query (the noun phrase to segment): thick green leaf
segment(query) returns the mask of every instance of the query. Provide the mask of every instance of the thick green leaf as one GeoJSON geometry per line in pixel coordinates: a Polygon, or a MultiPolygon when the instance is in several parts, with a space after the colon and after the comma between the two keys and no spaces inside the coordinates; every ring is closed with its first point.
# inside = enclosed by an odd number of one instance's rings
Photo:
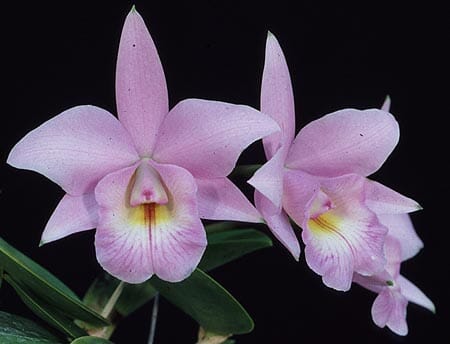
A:
{"type": "Polygon", "coordinates": [[[206,250],[199,265],[200,269],[207,271],[223,265],[244,255],[260,249],[272,246],[272,242],[270,238],[263,233],[254,229],[237,229],[227,230],[215,229],[212,233],[208,232],[208,245],[206,250]]]}
{"type": "Polygon", "coordinates": [[[49,304],[54,306],[69,317],[82,320],[88,323],[98,326],[104,326],[110,323],[98,314],[90,309],[82,303],[79,299],[69,288],[53,275],[45,269],[17,250],[0,237],[0,266],[8,273],[13,276],[15,281],[19,282],[23,288],[33,291],[33,295],[38,296],[49,304]]]}
{"type": "Polygon", "coordinates": [[[233,334],[241,334],[251,332],[254,326],[252,319],[235,298],[218,283],[205,273],[197,269],[186,279],[177,283],[169,283],[154,277],[149,281],[165,298],[188,314],[200,324],[206,331],[224,335],[233,334]]]}
{"type": "Polygon", "coordinates": [[[114,343],[106,339],[92,336],[83,336],[85,337],[80,337],[72,341],[70,344],[112,344],[114,343]]]}
{"type": "Polygon", "coordinates": [[[86,332],[79,327],[70,319],[66,317],[51,305],[40,299],[38,296],[34,295],[8,275],[5,275],[5,281],[9,283],[15,290],[24,303],[38,316],[49,324],[62,332],[68,336],[74,338],[86,335],[86,332]]]}
{"type": "Polygon", "coordinates": [[[51,333],[37,324],[30,320],[19,316],[0,311],[0,342],[3,344],[23,344],[27,343],[32,344],[61,344],[61,341],[51,333]]]}

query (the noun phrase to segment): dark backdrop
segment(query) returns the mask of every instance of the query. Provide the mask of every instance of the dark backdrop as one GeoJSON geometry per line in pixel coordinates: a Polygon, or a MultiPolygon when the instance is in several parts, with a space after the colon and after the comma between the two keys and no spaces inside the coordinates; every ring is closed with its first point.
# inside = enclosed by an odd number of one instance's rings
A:
{"type": "MultiPolygon", "coordinates": [[[[302,256],[297,264],[277,242],[273,248],[255,253],[215,271],[211,274],[235,295],[249,311],[257,324],[254,332],[237,338],[239,343],[321,343],[331,339],[338,343],[423,343],[447,335],[443,325],[450,323],[447,292],[449,279],[448,234],[450,227],[446,200],[449,192],[448,132],[445,120],[448,116],[448,87],[443,52],[449,36],[441,10],[431,3],[393,7],[391,2],[364,2],[357,6],[341,2],[337,5],[311,1],[256,3],[241,1],[191,1],[187,2],[135,1],[137,9],[145,19],[159,52],[167,79],[171,106],[188,97],[215,99],[258,107],[266,34],[268,29],[276,35],[284,51],[290,68],[296,100],[297,130],[310,121],[335,110],[347,107],[366,108],[379,107],[388,93],[392,99],[392,111],[401,126],[401,140],[395,151],[374,178],[420,202],[425,209],[411,216],[426,247],[414,258],[402,265],[402,273],[422,289],[437,305],[436,315],[414,305],[408,305],[409,336],[402,338],[374,325],[370,316],[370,308],[375,295],[356,286],[348,293],[335,292],[323,286],[319,277],[308,269],[302,256]]],[[[114,78],[116,55],[122,24],[133,3],[128,1],[78,2],[36,2],[2,5],[2,56],[7,59],[2,65],[3,87],[0,180],[1,236],[50,270],[81,295],[101,269],[95,261],[92,230],[37,248],[41,232],[63,192],[49,180],[32,172],[15,170],[5,164],[7,154],[14,144],[30,130],[69,107],[82,104],[94,104],[115,113],[114,78]]],[[[195,322],[162,300],[156,343],[193,343],[196,332],[195,322]]],[[[151,308],[149,304],[121,324],[113,338],[118,343],[144,343],[147,337],[151,308]]],[[[33,317],[6,285],[0,292],[0,308],[33,317]]],[[[260,162],[261,148],[259,142],[245,152],[240,162],[260,162]]]]}

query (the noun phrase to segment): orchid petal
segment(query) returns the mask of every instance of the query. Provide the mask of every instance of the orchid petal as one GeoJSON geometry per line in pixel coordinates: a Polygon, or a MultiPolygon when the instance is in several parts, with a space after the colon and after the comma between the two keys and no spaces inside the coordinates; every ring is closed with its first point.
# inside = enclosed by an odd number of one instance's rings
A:
{"type": "Polygon", "coordinates": [[[431,300],[416,286],[410,281],[404,277],[400,275],[397,280],[397,281],[400,286],[401,292],[409,301],[414,303],[427,309],[434,313],[436,312],[435,306],[431,300]]]}
{"type": "Polygon", "coordinates": [[[95,228],[97,226],[98,218],[98,207],[93,192],[79,196],[73,196],[66,194],[61,200],[51,216],[45,228],[41,238],[41,245],[54,241],[75,233],[95,228]]]}
{"type": "Polygon", "coordinates": [[[168,111],[168,98],[166,82],[162,66],[154,43],[140,14],[133,8],[128,15],[125,21],[120,41],[117,63],[116,78],[116,94],[118,115],[121,122],[131,135],[140,155],[148,157],[151,155],[156,139],[159,127],[168,111]]]}
{"type": "Polygon", "coordinates": [[[110,274],[129,283],[140,283],[150,278],[154,273],[151,245],[151,234],[148,228],[148,221],[141,221],[139,207],[131,207],[129,204],[130,182],[138,165],[135,165],[106,175],[98,184],[95,190],[96,199],[99,205],[99,221],[95,237],[95,245],[97,258],[101,266],[110,274]]]}
{"type": "Polygon", "coordinates": [[[401,260],[403,261],[411,258],[417,254],[424,246],[422,240],[418,236],[415,230],[410,217],[408,214],[382,214],[384,215],[378,215],[379,222],[389,229],[389,235],[397,239],[401,246],[401,260]]]}
{"type": "Polygon", "coordinates": [[[293,143],[286,162],[288,167],[294,169],[300,169],[311,174],[326,177],[333,177],[350,173],[366,176],[371,174],[378,170],[393,150],[399,139],[399,129],[398,124],[392,115],[384,111],[373,109],[361,111],[353,109],[345,109],[327,115],[306,125],[299,133],[293,143]]]}
{"type": "Polygon", "coordinates": [[[68,193],[73,196],[77,196],[92,192],[98,181],[108,173],[131,164],[139,158],[134,148],[132,141],[129,135],[117,119],[105,110],[92,106],[78,106],[65,111],[51,119],[29,133],[16,144],[10,153],[7,162],[14,167],[36,171],[42,174],[59,185],[68,193]]]}
{"type": "Polygon", "coordinates": [[[391,103],[391,99],[389,95],[387,95],[383,104],[381,108],[382,111],[388,112],[390,111],[391,103]]]}
{"type": "Polygon", "coordinates": [[[402,256],[401,258],[402,253],[401,244],[395,237],[388,235],[385,238],[384,248],[385,258],[386,258],[385,271],[387,271],[391,277],[390,280],[396,280],[400,273],[400,267],[402,260],[402,256]]]}
{"type": "Polygon", "coordinates": [[[188,277],[198,265],[207,245],[206,232],[199,218],[196,193],[198,189],[194,179],[190,173],[182,168],[171,165],[159,165],[155,167],[158,171],[171,196],[169,204],[170,214],[170,220],[163,222],[154,228],[151,241],[155,273],[162,279],[171,282],[178,282],[188,277]]]}
{"type": "Polygon", "coordinates": [[[221,178],[207,179],[196,179],[198,190],[197,194],[199,211],[200,218],[215,220],[244,221],[243,222],[259,223],[263,221],[261,215],[238,188],[226,177],[221,178]]]}
{"type": "Polygon", "coordinates": [[[307,264],[313,271],[322,276],[322,280],[325,285],[336,290],[346,291],[350,289],[351,285],[354,268],[354,259],[347,245],[339,236],[334,233],[322,237],[312,234],[312,230],[303,230],[302,237],[305,244],[305,256],[307,264]]]}
{"type": "Polygon", "coordinates": [[[395,291],[392,291],[386,288],[378,295],[373,304],[371,312],[372,313],[372,317],[376,325],[380,327],[388,326],[392,331],[399,335],[406,335],[408,331],[406,320],[406,312],[407,300],[399,293],[395,291]]]}
{"type": "MultiPolygon", "coordinates": [[[[362,192],[363,178],[355,175],[348,175],[343,177],[321,180],[321,191],[328,195],[330,201],[329,210],[309,219],[302,233],[303,240],[306,246],[305,251],[306,261],[313,271],[323,276],[323,280],[326,285],[339,290],[349,290],[354,271],[364,275],[371,275],[381,271],[385,264],[383,250],[384,240],[387,230],[384,226],[380,225],[376,217],[362,202],[362,192]]],[[[311,210],[315,208],[314,201],[310,206],[311,210]]]]}
{"type": "Polygon", "coordinates": [[[381,271],[385,263],[383,248],[387,232],[387,228],[380,224],[375,214],[363,204],[363,186],[365,179],[357,175],[348,175],[331,179],[324,179],[321,184],[323,190],[331,199],[335,208],[328,210],[331,216],[340,217],[339,224],[340,233],[346,238],[346,243],[354,243],[355,271],[365,275],[369,275],[381,271]]]}
{"type": "Polygon", "coordinates": [[[320,189],[319,179],[299,170],[286,170],[284,176],[284,183],[283,187],[284,191],[283,198],[283,207],[287,213],[300,227],[304,228],[309,218],[309,210],[313,201],[317,195],[320,189]]]}
{"type": "Polygon", "coordinates": [[[272,202],[277,209],[281,209],[283,193],[284,162],[286,155],[286,150],[282,148],[278,150],[274,156],[260,168],[259,168],[248,182],[251,185],[272,202]]]}
{"type": "Polygon", "coordinates": [[[241,152],[253,142],[278,130],[278,125],[269,117],[247,106],[219,102],[194,99],[188,99],[179,103],[171,110],[161,126],[153,157],[158,162],[174,164],[187,169],[197,178],[210,178],[225,177],[232,171],[241,152]]]}
{"type": "Polygon", "coordinates": [[[270,135],[263,139],[264,149],[268,160],[273,157],[280,146],[290,146],[294,138],[295,132],[295,114],[294,99],[291,81],[287,64],[281,48],[275,36],[269,32],[267,38],[266,44],[265,59],[262,81],[261,92],[261,111],[266,114],[270,115],[278,124],[281,128],[281,132],[277,132],[270,135]]]}
{"type": "Polygon", "coordinates": [[[420,205],[412,199],[404,196],[397,192],[377,182],[366,179],[365,187],[366,201],[366,205],[374,212],[378,214],[397,214],[413,212],[421,209],[420,205]]]}
{"type": "Polygon", "coordinates": [[[130,191],[132,187],[137,164],[108,175],[100,181],[95,191],[97,201],[99,205],[99,224],[97,230],[95,243],[98,260],[102,267],[112,275],[129,283],[141,283],[155,274],[164,280],[172,282],[179,281],[187,277],[196,267],[206,246],[206,234],[198,216],[196,198],[196,186],[193,177],[185,170],[176,166],[160,165],[152,166],[157,170],[168,193],[169,204],[146,203],[133,207],[129,203],[130,191]]]}
{"type": "Polygon", "coordinates": [[[352,280],[354,282],[371,291],[378,294],[382,292],[388,285],[387,283],[393,282],[393,277],[385,270],[370,276],[366,276],[356,273],[354,273],[352,280]]]}
{"type": "Polygon", "coordinates": [[[255,191],[255,202],[257,209],[259,209],[263,216],[269,228],[277,239],[283,244],[297,261],[299,260],[300,250],[299,242],[291,225],[288,216],[283,210],[275,208],[272,202],[257,191],[255,191]]]}
{"type": "Polygon", "coordinates": [[[386,287],[376,298],[373,304],[372,309],[372,317],[376,325],[380,327],[385,327],[389,319],[392,308],[392,296],[389,290],[386,287]]]}

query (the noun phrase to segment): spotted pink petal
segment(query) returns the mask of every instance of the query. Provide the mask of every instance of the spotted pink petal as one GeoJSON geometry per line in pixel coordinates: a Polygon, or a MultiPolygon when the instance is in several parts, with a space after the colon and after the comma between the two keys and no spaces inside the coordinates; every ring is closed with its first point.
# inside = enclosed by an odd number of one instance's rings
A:
{"type": "MultiPolygon", "coordinates": [[[[385,264],[383,249],[384,241],[387,229],[379,223],[374,213],[369,210],[362,202],[363,178],[355,175],[348,175],[337,178],[327,178],[321,181],[321,191],[329,197],[329,209],[321,214],[310,218],[307,222],[302,233],[303,240],[305,244],[305,254],[306,260],[311,269],[322,276],[324,284],[335,289],[344,291],[350,288],[353,272],[357,272],[363,275],[371,275],[382,270],[385,264]]],[[[313,201],[310,210],[317,208],[313,201]]]]}
{"type": "Polygon", "coordinates": [[[269,117],[247,106],[230,104],[221,102],[195,99],[188,99],[177,104],[170,112],[163,122],[159,134],[153,157],[157,162],[174,164],[185,168],[197,178],[214,178],[227,176],[233,169],[239,156],[244,149],[253,142],[278,130],[278,125],[269,117]]]}
{"type": "Polygon", "coordinates": [[[273,204],[279,213],[282,205],[283,191],[284,164],[287,151],[283,147],[277,151],[273,157],[260,168],[259,168],[248,182],[251,185],[273,203],[273,204]]]}
{"type": "Polygon", "coordinates": [[[51,216],[45,228],[41,238],[41,245],[54,241],[75,233],[95,228],[97,226],[98,218],[98,207],[93,192],[79,196],[73,196],[66,194],[61,200],[51,216]]]}
{"type": "Polygon", "coordinates": [[[99,224],[97,228],[95,244],[98,261],[104,269],[114,276],[129,283],[140,283],[148,279],[154,274],[167,281],[174,282],[184,279],[195,269],[204,251],[206,244],[206,234],[198,216],[196,197],[196,185],[192,176],[186,171],[179,167],[166,165],[156,165],[152,167],[159,173],[162,183],[167,191],[169,203],[165,204],[145,203],[134,207],[130,205],[130,191],[135,185],[134,181],[137,164],[110,174],[101,180],[95,190],[96,198],[99,205],[99,224]]]}
{"type": "Polygon", "coordinates": [[[269,32],[267,38],[265,56],[265,61],[263,73],[261,91],[261,111],[270,116],[277,122],[281,129],[281,132],[277,132],[270,135],[263,139],[264,148],[268,160],[274,156],[280,146],[288,146],[292,143],[295,133],[295,113],[294,100],[292,86],[288,68],[283,52],[275,36],[269,32]]]}
{"type": "Polygon", "coordinates": [[[424,246],[422,240],[418,236],[415,230],[410,217],[408,214],[384,214],[378,216],[380,223],[384,225],[389,231],[389,236],[393,237],[400,243],[401,249],[401,260],[403,261],[411,258],[417,254],[424,246]]]}
{"type": "Polygon", "coordinates": [[[395,147],[399,139],[399,129],[398,124],[392,115],[384,111],[373,109],[361,111],[353,109],[345,109],[327,115],[306,125],[295,138],[286,162],[288,168],[299,169],[317,176],[332,177],[353,173],[365,176],[372,174],[380,168],[395,147]]]}
{"type": "Polygon", "coordinates": [[[378,214],[397,214],[413,212],[421,209],[420,205],[412,199],[404,196],[397,192],[377,182],[366,179],[365,188],[366,205],[374,212],[378,214]]]}
{"type": "Polygon", "coordinates": [[[98,181],[107,174],[111,172],[131,164],[139,158],[128,133],[114,116],[102,109],[94,106],[78,106],[65,111],[51,119],[29,133],[16,144],[10,153],[7,162],[14,167],[36,171],[42,174],[59,185],[69,194],[73,196],[79,196],[93,191],[98,181]]]}
{"type": "Polygon", "coordinates": [[[269,228],[277,239],[283,244],[297,261],[299,260],[300,250],[299,242],[291,225],[287,214],[281,209],[274,207],[273,203],[260,193],[255,190],[255,202],[257,209],[259,209],[263,216],[269,228]]]}
{"type": "Polygon", "coordinates": [[[133,8],[128,15],[125,21],[120,41],[117,63],[116,78],[116,99],[119,119],[131,135],[141,157],[150,157],[157,137],[157,133],[161,123],[168,112],[168,98],[166,82],[162,66],[154,43],[140,14],[133,8]]]}
{"type": "Polygon", "coordinates": [[[248,200],[235,184],[225,177],[220,178],[202,179],[196,179],[198,190],[197,194],[198,200],[199,214],[200,218],[215,220],[244,221],[243,222],[259,223],[262,222],[262,216],[248,200]]]}
{"type": "Polygon", "coordinates": [[[385,288],[377,297],[374,302],[371,311],[373,320],[377,326],[382,327],[388,326],[395,334],[404,336],[408,333],[408,329],[406,321],[406,307],[408,302],[406,298],[397,291],[392,291],[388,288],[385,288]]]}

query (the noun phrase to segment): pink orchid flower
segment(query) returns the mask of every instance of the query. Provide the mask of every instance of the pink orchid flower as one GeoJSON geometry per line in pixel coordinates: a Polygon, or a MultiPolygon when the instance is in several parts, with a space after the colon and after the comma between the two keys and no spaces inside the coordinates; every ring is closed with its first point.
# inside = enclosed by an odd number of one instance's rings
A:
{"type": "Polygon", "coordinates": [[[248,182],[255,187],[255,203],[275,236],[280,240],[298,261],[300,246],[290,222],[289,216],[303,229],[302,236],[305,246],[305,258],[310,268],[321,276],[325,285],[340,290],[348,290],[351,285],[353,273],[357,272],[363,275],[371,275],[384,269],[385,261],[383,249],[387,228],[378,220],[377,213],[405,213],[419,209],[417,203],[374,181],[365,178],[379,169],[397,144],[399,137],[399,127],[393,116],[386,111],[376,109],[364,110],[346,109],[334,112],[308,124],[295,136],[295,118],[293,93],[287,64],[280,46],[275,37],[269,33],[266,46],[266,54],[261,93],[261,111],[276,120],[282,130],[263,139],[264,148],[268,162],[259,169],[248,182]]]}
{"type": "Polygon", "coordinates": [[[220,102],[192,99],[184,100],[169,111],[166,81],[156,48],[141,16],[133,8],[126,18],[121,37],[116,70],[116,99],[119,120],[107,111],[94,106],[78,106],[63,112],[29,133],[12,149],[7,162],[14,167],[36,171],[44,175],[62,187],[66,193],[51,216],[42,236],[42,243],[47,243],[77,232],[96,228],[95,241],[97,259],[104,269],[114,276],[127,282],[138,283],[146,280],[154,274],[167,281],[173,282],[183,280],[196,268],[207,244],[205,230],[199,218],[261,222],[261,216],[235,185],[226,177],[233,169],[241,152],[254,141],[279,129],[274,120],[249,107],[220,102]]]}
{"type": "Polygon", "coordinates": [[[380,220],[389,230],[385,243],[384,250],[387,262],[384,270],[372,276],[363,276],[357,273],[353,277],[353,281],[366,288],[378,294],[373,304],[371,312],[374,323],[380,327],[386,326],[399,335],[406,335],[408,332],[408,327],[406,321],[406,310],[408,302],[412,302],[435,312],[435,307],[431,300],[418,288],[412,283],[400,274],[400,266],[401,262],[414,256],[424,245],[417,235],[408,214],[392,214],[380,216],[380,220]]]}

